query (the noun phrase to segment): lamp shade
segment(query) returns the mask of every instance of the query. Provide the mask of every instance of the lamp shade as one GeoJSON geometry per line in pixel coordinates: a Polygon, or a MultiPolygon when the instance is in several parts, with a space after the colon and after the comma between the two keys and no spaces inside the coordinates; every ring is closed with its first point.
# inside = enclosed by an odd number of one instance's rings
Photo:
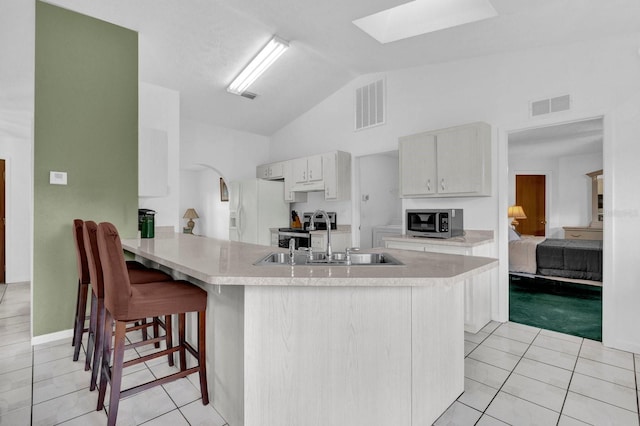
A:
{"type": "Polygon", "coordinates": [[[522,207],[517,205],[513,205],[508,208],[508,217],[518,219],[526,219],[527,217],[522,207]]]}
{"type": "Polygon", "coordinates": [[[190,208],[188,209],[187,209],[183,216],[183,218],[190,219],[199,218],[198,214],[197,213],[194,208],[190,208]]]}

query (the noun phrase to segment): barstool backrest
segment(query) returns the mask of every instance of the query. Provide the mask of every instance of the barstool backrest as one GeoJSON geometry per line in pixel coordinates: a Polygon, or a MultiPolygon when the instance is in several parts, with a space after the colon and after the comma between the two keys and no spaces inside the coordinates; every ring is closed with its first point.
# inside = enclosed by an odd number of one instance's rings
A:
{"type": "Polygon", "coordinates": [[[83,233],[85,249],[86,253],[91,285],[94,292],[98,298],[104,298],[104,292],[103,273],[98,249],[97,236],[97,231],[98,225],[93,221],[84,221],[83,233]]]}
{"type": "Polygon", "coordinates": [[[131,286],[121,243],[117,229],[113,224],[106,222],[98,224],[97,238],[100,261],[102,266],[104,283],[104,298],[105,306],[115,319],[127,318],[129,300],[131,296],[131,286]]]}
{"type": "Polygon", "coordinates": [[[78,274],[79,282],[82,284],[88,284],[90,281],[90,277],[88,268],[87,259],[84,242],[83,241],[83,221],[80,219],[74,219],[73,228],[74,240],[76,248],[77,262],[78,274]]]}

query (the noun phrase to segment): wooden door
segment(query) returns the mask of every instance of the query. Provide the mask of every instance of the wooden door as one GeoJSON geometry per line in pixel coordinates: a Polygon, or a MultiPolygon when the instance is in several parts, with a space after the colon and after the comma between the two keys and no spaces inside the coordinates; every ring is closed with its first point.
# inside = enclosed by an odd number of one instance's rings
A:
{"type": "Polygon", "coordinates": [[[518,219],[519,224],[515,227],[519,233],[526,235],[545,236],[546,218],[546,206],[545,202],[546,198],[546,175],[516,175],[516,205],[520,205],[523,209],[528,219],[518,219]]]}
{"type": "Polygon", "coordinates": [[[5,160],[0,160],[0,283],[4,283],[6,279],[5,274],[6,267],[5,266],[5,262],[6,258],[5,253],[5,213],[6,209],[5,204],[5,160]]]}

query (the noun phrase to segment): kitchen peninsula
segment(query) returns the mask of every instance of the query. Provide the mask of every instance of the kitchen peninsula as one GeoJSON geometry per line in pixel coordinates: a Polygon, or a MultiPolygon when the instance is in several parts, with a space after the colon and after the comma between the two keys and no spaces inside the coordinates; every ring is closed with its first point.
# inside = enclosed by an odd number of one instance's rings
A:
{"type": "Polygon", "coordinates": [[[254,262],[279,248],[212,239],[185,234],[158,233],[154,239],[131,239],[122,241],[123,247],[142,261],[155,264],[206,289],[209,295],[207,340],[209,384],[212,403],[231,426],[344,425],[430,425],[463,392],[464,370],[463,330],[463,280],[498,266],[497,259],[385,249],[405,265],[342,266],[290,265],[254,266],[254,262]]]}

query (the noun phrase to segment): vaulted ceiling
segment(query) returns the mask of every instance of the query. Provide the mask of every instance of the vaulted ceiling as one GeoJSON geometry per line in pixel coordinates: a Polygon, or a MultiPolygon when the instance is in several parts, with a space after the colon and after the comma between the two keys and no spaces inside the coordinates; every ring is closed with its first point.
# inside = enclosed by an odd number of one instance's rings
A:
{"type": "Polygon", "coordinates": [[[138,31],[140,50],[140,80],[180,91],[182,118],[269,136],[359,75],[458,60],[471,57],[599,38],[616,34],[640,31],[640,2],[634,0],[490,0],[498,13],[497,17],[386,44],[380,44],[353,24],[353,20],[405,3],[400,0],[47,0],[50,3],[138,31]],[[274,33],[291,42],[291,47],[274,66],[249,89],[259,96],[251,100],[227,93],[225,88],[274,33]]]}

